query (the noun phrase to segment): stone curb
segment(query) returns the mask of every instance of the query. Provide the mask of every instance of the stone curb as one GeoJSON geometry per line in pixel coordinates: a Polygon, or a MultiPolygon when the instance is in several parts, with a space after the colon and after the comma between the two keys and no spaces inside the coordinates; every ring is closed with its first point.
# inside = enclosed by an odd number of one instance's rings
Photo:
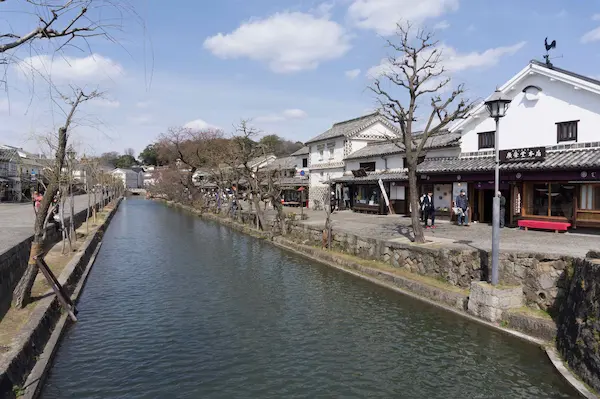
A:
{"type": "MultiPolygon", "coordinates": [[[[58,300],[54,294],[40,300],[15,340],[17,344],[12,346],[12,350],[6,354],[0,365],[0,397],[14,397],[13,387],[15,386],[14,381],[23,381],[27,375],[36,372],[38,376],[27,377],[25,387],[25,397],[34,398],[38,395],[44,379],[50,367],[52,359],[61,335],[67,325],[66,321],[67,315],[63,313],[58,300]],[[31,384],[28,388],[26,384],[31,384]]],[[[122,198],[119,198],[104,222],[100,225],[92,236],[88,237],[78,252],[66,266],[58,278],[59,282],[71,293],[71,297],[76,299],[80,293],[99,248],[103,234],[119,206],[122,198]]]]}
{"type": "Polygon", "coordinates": [[[545,350],[548,357],[554,366],[557,370],[562,376],[574,389],[578,391],[581,396],[587,399],[599,399],[600,397],[594,393],[569,370],[565,365],[557,351],[551,347],[547,347],[545,350]]]}

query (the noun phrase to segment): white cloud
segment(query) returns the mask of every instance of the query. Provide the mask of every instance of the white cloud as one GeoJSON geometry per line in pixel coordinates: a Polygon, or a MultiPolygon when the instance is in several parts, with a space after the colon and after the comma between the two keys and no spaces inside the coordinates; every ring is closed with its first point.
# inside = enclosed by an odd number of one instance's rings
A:
{"type": "Polygon", "coordinates": [[[435,24],[433,27],[434,30],[442,30],[447,29],[451,26],[450,25],[446,20],[444,20],[435,24]]]}
{"type": "Polygon", "coordinates": [[[288,120],[295,120],[307,118],[308,114],[306,112],[300,109],[288,109],[279,113],[275,113],[267,115],[256,117],[253,121],[260,123],[273,123],[280,122],[288,120]]]}
{"type": "Polygon", "coordinates": [[[359,75],[361,71],[360,69],[353,69],[345,72],[346,77],[350,79],[354,79],[359,76],[359,75]]]}
{"type": "Polygon", "coordinates": [[[451,47],[442,47],[442,61],[445,68],[450,72],[456,72],[472,68],[483,67],[490,67],[496,65],[502,57],[513,55],[525,46],[526,42],[522,41],[513,45],[493,48],[488,49],[482,52],[474,52],[463,54],[460,53],[451,47]]]}
{"type": "Polygon", "coordinates": [[[351,21],[360,28],[373,30],[382,35],[389,35],[394,33],[398,22],[404,21],[419,25],[429,19],[437,18],[448,12],[456,11],[459,7],[459,0],[421,0],[417,1],[411,0],[354,0],[348,10],[348,15],[351,21]]]}
{"type": "Polygon", "coordinates": [[[197,130],[201,130],[218,129],[218,127],[211,124],[201,119],[197,119],[186,123],[183,127],[187,129],[197,130]]]}
{"type": "MultiPolygon", "coordinates": [[[[454,73],[474,68],[484,68],[496,65],[502,57],[513,55],[527,43],[523,41],[510,46],[506,46],[488,49],[482,52],[460,53],[452,47],[441,45],[437,49],[441,51],[440,65],[445,68],[448,76],[454,73]]],[[[366,74],[367,77],[373,79],[388,73],[392,73],[396,71],[395,67],[390,63],[389,59],[385,58],[379,64],[369,68],[366,74]]],[[[430,85],[434,85],[440,82],[443,77],[439,79],[430,81],[430,85]]],[[[423,58],[428,57],[428,54],[423,53],[423,58]]]]}
{"type": "Polygon", "coordinates": [[[581,42],[584,43],[588,43],[598,41],[600,40],[600,27],[598,27],[584,34],[581,38],[581,42]]]}
{"type": "Polygon", "coordinates": [[[592,20],[597,21],[599,21],[600,19],[600,14],[595,14],[592,16],[592,20]]]}
{"type": "Polygon", "coordinates": [[[98,107],[109,108],[119,108],[120,106],[120,102],[116,100],[112,100],[104,98],[96,98],[89,102],[93,105],[98,107]]]}
{"type": "Polygon", "coordinates": [[[123,75],[124,71],[123,67],[118,63],[108,58],[98,54],[93,54],[86,57],[77,57],[59,56],[51,57],[47,55],[41,55],[26,58],[17,64],[17,67],[24,76],[32,76],[36,74],[41,74],[45,76],[51,76],[53,80],[59,83],[71,82],[82,83],[99,83],[100,81],[113,80],[123,75]]]}
{"type": "Polygon", "coordinates": [[[204,42],[204,47],[210,51],[216,56],[224,59],[239,58],[245,57],[254,60],[268,63],[271,70],[278,73],[287,73],[316,68],[321,62],[338,58],[345,54],[350,49],[349,36],[341,25],[326,18],[298,12],[285,12],[275,14],[265,19],[252,20],[243,24],[234,31],[225,35],[221,33],[208,38],[204,42]]]}

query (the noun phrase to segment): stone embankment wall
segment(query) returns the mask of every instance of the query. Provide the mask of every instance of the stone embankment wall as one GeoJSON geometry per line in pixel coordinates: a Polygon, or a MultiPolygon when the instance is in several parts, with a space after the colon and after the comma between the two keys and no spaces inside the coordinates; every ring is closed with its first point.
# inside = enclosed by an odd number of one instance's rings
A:
{"type": "MultiPolygon", "coordinates": [[[[435,278],[461,288],[469,289],[473,281],[486,281],[491,269],[488,252],[472,249],[455,249],[448,247],[415,245],[410,243],[401,243],[359,236],[334,230],[332,236],[332,248],[366,259],[376,260],[421,275],[435,278]]],[[[571,257],[532,253],[501,253],[499,267],[500,283],[504,285],[522,285],[527,306],[552,312],[564,296],[568,274],[572,271],[576,259],[571,257]]],[[[322,245],[322,230],[307,225],[297,224],[290,227],[292,236],[308,245],[322,245]]]]}
{"type": "Polygon", "coordinates": [[[567,292],[564,300],[561,304],[557,320],[558,329],[556,342],[557,348],[570,367],[589,385],[600,393],[600,261],[594,260],[580,260],[575,265],[573,274],[566,288],[567,292]]]}
{"type": "MultiPolygon", "coordinates": [[[[13,291],[26,269],[33,237],[33,232],[32,235],[15,246],[0,254],[0,320],[11,306],[13,291]]],[[[58,242],[61,238],[61,234],[52,222],[47,228],[47,237],[51,243],[58,242]]],[[[87,208],[75,214],[74,222],[76,227],[80,225],[86,220],[87,208]]],[[[70,222],[66,219],[65,224],[70,222]]]]}

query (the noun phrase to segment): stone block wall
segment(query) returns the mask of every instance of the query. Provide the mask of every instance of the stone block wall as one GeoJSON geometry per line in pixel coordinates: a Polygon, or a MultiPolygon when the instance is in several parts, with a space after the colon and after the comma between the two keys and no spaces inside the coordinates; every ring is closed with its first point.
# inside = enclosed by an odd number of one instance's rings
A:
{"type": "Polygon", "coordinates": [[[574,264],[572,276],[565,285],[565,299],[561,304],[557,320],[558,331],[556,340],[557,348],[570,367],[589,385],[600,392],[600,261],[594,260],[579,260],[574,264]]]}
{"type": "MultiPolygon", "coordinates": [[[[393,242],[372,238],[367,238],[344,232],[338,232],[334,230],[332,236],[332,248],[344,252],[366,259],[377,260],[414,273],[442,280],[457,287],[469,289],[473,281],[487,281],[491,271],[490,254],[482,250],[432,247],[393,242]]],[[[522,285],[527,306],[552,312],[556,310],[556,305],[565,297],[565,283],[576,259],[571,257],[529,253],[512,253],[502,252],[500,256],[499,271],[500,283],[504,285],[522,285]]],[[[322,245],[322,229],[304,224],[294,224],[290,229],[292,236],[301,242],[311,245],[322,245]]]]}

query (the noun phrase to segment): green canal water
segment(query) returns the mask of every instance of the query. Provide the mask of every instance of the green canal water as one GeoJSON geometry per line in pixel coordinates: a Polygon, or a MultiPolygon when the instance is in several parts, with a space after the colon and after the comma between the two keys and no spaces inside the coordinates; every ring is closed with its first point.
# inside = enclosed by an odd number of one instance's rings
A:
{"type": "Polygon", "coordinates": [[[79,322],[66,332],[42,395],[45,399],[62,398],[405,398],[574,398],[576,394],[565,384],[538,348],[448,313],[287,252],[262,241],[148,200],[128,199],[122,203],[111,224],[79,304],[79,322]]]}

